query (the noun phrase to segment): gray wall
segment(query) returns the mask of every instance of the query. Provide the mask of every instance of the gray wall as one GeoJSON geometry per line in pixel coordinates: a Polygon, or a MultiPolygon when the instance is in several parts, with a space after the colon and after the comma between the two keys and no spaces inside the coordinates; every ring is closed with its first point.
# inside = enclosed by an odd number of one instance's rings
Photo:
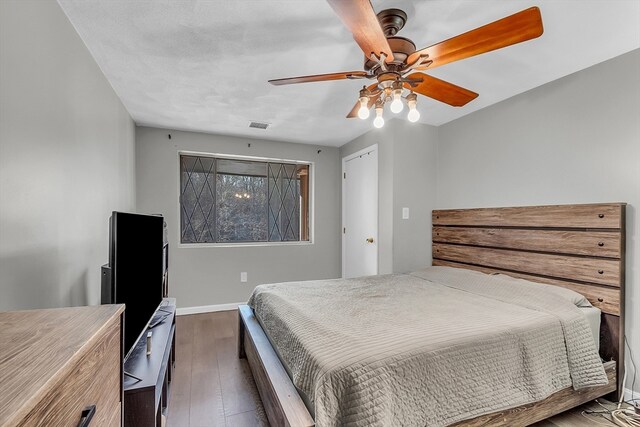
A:
{"type": "Polygon", "coordinates": [[[432,126],[411,123],[393,119],[388,121],[382,129],[374,129],[344,145],[340,149],[340,157],[343,158],[373,144],[378,144],[379,216],[378,245],[379,273],[408,272],[431,264],[431,210],[435,207],[436,195],[438,129],[432,126]],[[410,219],[402,220],[402,207],[410,208],[410,219]]]}
{"type": "Polygon", "coordinates": [[[340,183],[340,165],[337,148],[288,143],[191,132],[172,131],[138,126],[136,141],[137,211],[163,214],[168,225],[170,248],[170,294],[177,298],[178,307],[193,307],[246,301],[255,286],[263,283],[340,277],[340,221],[339,217],[340,183]],[[178,151],[184,151],[290,159],[315,162],[315,232],[313,245],[234,247],[179,247],[178,151]],[[248,272],[248,282],[240,282],[241,271],[248,272]],[[172,139],[167,139],[170,132],[172,139]]]}
{"type": "Polygon", "coordinates": [[[108,220],[111,210],[134,208],[134,124],[59,5],[54,1],[2,0],[0,7],[0,310],[52,307],[100,303],[100,266],[108,260],[108,220]]]}
{"type": "Polygon", "coordinates": [[[640,90],[640,51],[636,50],[540,87],[440,127],[439,164],[437,202],[438,208],[453,208],[610,202],[627,202],[626,314],[627,328],[626,333],[638,366],[640,359],[640,266],[638,246],[640,242],[640,90]]]}
{"type": "Polygon", "coordinates": [[[408,272],[431,265],[432,258],[431,229],[431,211],[436,208],[437,172],[438,128],[406,121],[396,120],[394,144],[393,217],[393,238],[394,272],[408,272]],[[402,207],[410,207],[410,218],[406,220],[402,219],[402,207]]]}

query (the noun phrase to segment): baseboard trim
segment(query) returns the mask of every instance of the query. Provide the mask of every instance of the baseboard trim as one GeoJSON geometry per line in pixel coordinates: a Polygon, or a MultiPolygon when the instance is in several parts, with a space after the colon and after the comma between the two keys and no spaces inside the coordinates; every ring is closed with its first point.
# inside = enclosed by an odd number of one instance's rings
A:
{"type": "Polygon", "coordinates": [[[176,308],[176,315],[186,315],[206,313],[213,312],[235,310],[237,309],[239,305],[246,304],[246,302],[241,302],[237,303],[232,303],[212,305],[202,306],[188,307],[176,308]]]}

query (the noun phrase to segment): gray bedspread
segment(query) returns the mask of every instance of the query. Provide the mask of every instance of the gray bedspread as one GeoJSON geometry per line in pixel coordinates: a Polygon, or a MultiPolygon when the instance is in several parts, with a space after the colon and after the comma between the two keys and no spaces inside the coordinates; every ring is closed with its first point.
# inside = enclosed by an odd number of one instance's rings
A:
{"type": "Polygon", "coordinates": [[[587,322],[576,306],[589,303],[578,294],[566,289],[534,283],[501,275],[488,275],[474,271],[444,267],[431,267],[414,273],[331,280],[283,283],[257,286],[249,303],[287,367],[296,386],[305,393],[313,406],[317,426],[443,426],[480,415],[541,400],[564,387],[578,388],[606,384],[607,379],[587,322]]]}

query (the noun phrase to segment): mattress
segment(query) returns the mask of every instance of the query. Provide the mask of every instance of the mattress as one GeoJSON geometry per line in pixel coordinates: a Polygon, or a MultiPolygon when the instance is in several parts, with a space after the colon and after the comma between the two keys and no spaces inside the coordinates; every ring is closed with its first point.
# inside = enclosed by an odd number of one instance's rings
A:
{"type": "MultiPolygon", "coordinates": [[[[592,306],[579,306],[580,311],[585,318],[589,326],[596,348],[599,348],[601,315],[601,310],[592,306]]],[[[301,389],[296,387],[297,390],[311,415],[314,416],[315,411],[311,401],[305,392],[301,389]]],[[[292,378],[292,374],[291,370],[286,363],[282,363],[285,369],[290,378],[292,378]]],[[[282,356],[277,348],[274,348],[280,359],[283,360],[282,356]]]]}
{"type": "Polygon", "coordinates": [[[606,383],[607,379],[593,339],[593,332],[581,308],[589,305],[585,298],[567,289],[538,284],[502,275],[492,276],[473,271],[443,267],[433,267],[406,275],[399,274],[361,278],[262,285],[256,288],[249,302],[297,387],[308,400],[318,426],[381,426],[388,425],[443,426],[483,414],[538,401],[570,385],[577,389],[606,383]]]}
{"type": "Polygon", "coordinates": [[[599,344],[601,316],[601,310],[595,307],[591,306],[586,306],[584,307],[580,307],[580,311],[584,316],[588,324],[592,334],[596,348],[599,348],[599,344]]]}

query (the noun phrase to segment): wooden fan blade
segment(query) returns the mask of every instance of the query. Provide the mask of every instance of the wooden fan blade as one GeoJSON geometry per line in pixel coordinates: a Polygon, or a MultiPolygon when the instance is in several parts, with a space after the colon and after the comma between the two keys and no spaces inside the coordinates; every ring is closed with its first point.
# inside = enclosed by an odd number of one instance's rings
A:
{"type": "Polygon", "coordinates": [[[274,85],[282,85],[302,83],[348,79],[358,79],[371,77],[366,72],[360,71],[353,71],[349,72],[345,72],[314,75],[286,78],[269,80],[268,82],[274,85]]]}
{"type": "Polygon", "coordinates": [[[383,52],[386,56],[385,62],[389,62],[393,61],[393,52],[391,49],[369,0],[327,0],[330,5],[346,27],[349,29],[358,45],[364,53],[365,57],[370,58],[372,53],[379,58],[383,52]]]}
{"type": "Polygon", "coordinates": [[[411,65],[420,59],[421,55],[428,54],[428,58],[433,63],[415,69],[431,69],[451,62],[460,60],[539,37],[544,32],[539,7],[532,7],[525,10],[470,31],[410,54],[406,62],[411,65]]]}
{"type": "MultiPolygon", "coordinates": [[[[357,117],[357,114],[360,107],[360,103],[358,100],[346,117],[349,118],[353,118],[357,117]]],[[[375,103],[380,96],[380,93],[378,96],[372,97],[369,98],[368,106],[369,110],[375,103]]],[[[366,88],[370,91],[376,90],[378,83],[375,83],[366,88]]]]}
{"type": "Polygon", "coordinates": [[[415,80],[422,79],[422,82],[418,83],[414,86],[405,82],[404,87],[415,92],[453,106],[459,107],[464,105],[476,98],[479,94],[439,79],[425,74],[417,72],[407,76],[407,79],[411,79],[415,80]]]}

